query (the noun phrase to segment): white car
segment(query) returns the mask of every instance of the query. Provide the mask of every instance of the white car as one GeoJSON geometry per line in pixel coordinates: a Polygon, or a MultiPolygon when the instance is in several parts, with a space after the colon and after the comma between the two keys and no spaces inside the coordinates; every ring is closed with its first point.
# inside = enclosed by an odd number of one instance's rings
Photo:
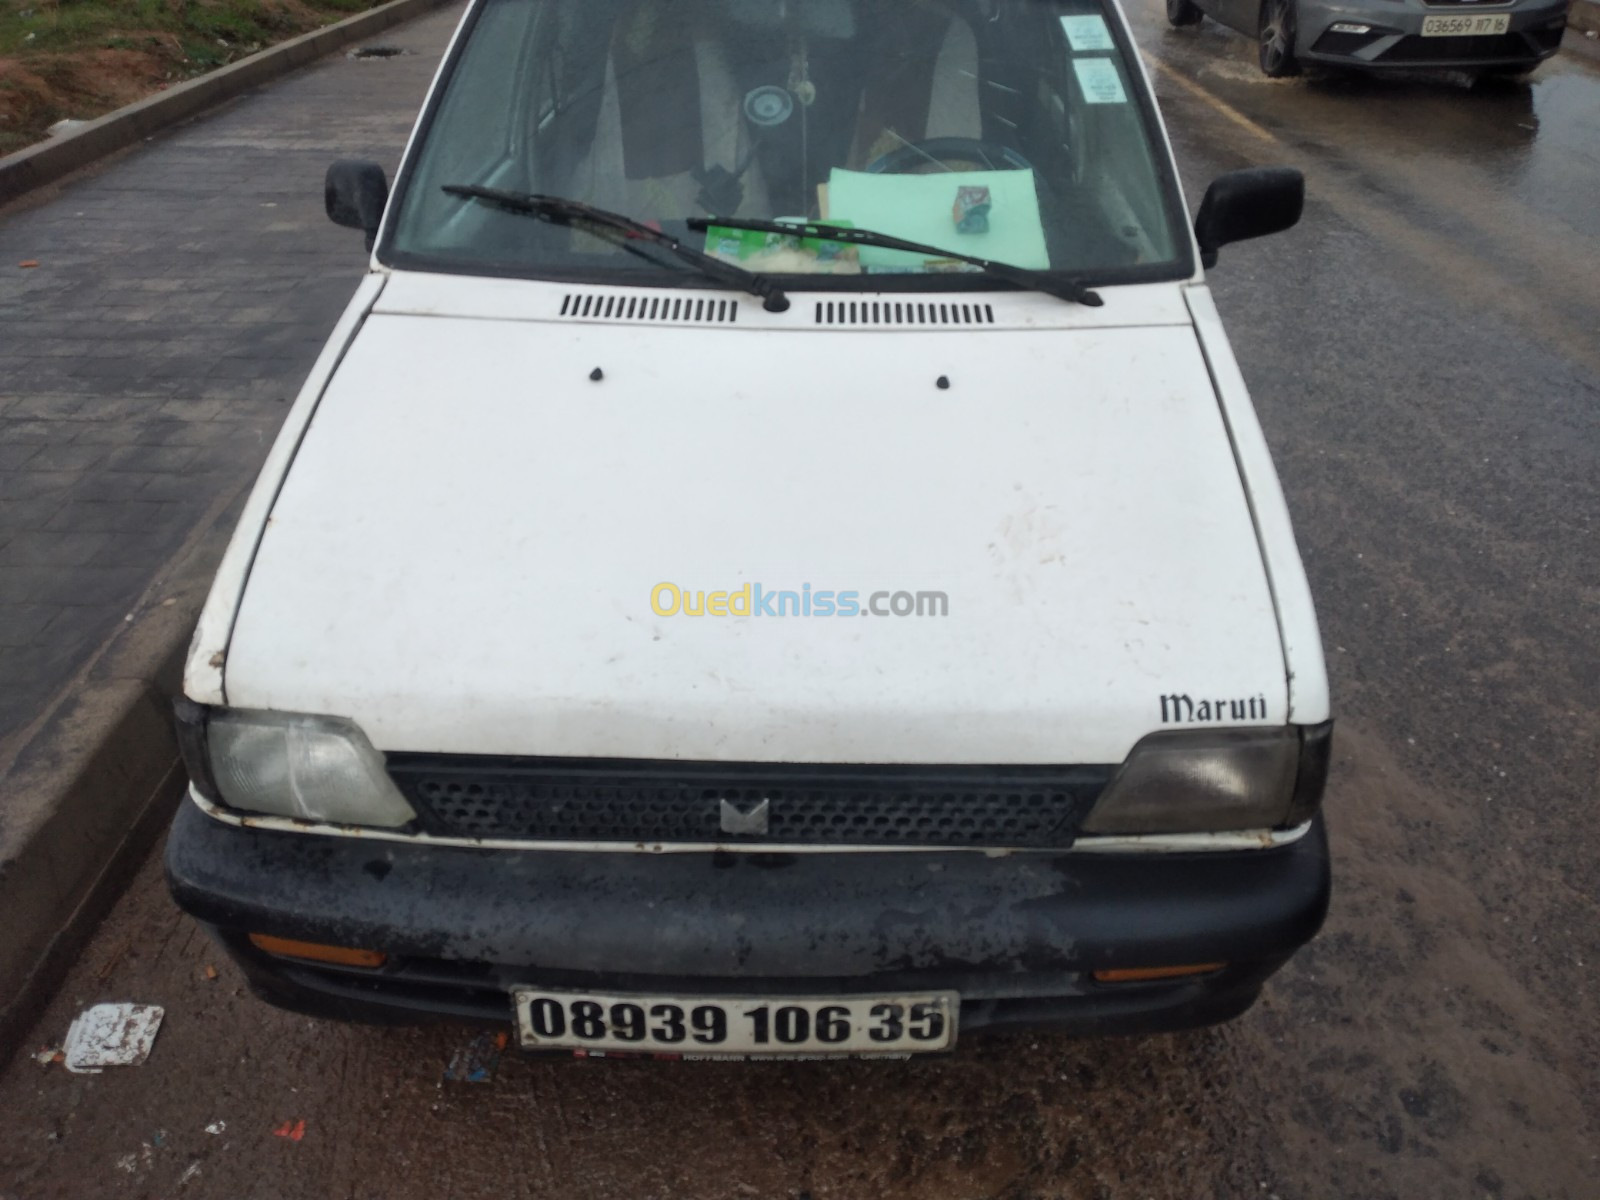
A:
{"type": "Polygon", "coordinates": [[[949,1049],[961,1033],[1021,1024],[1118,1033],[1193,1026],[1235,1016],[1323,920],[1330,873],[1320,808],[1331,734],[1327,679],[1312,602],[1267,447],[1200,269],[1224,243],[1288,228],[1299,218],[1304,185],[1293,170],[1242,170],[1215,181],[1191,235],[1166,136],[1120,9],[1098,0],[474,0],[448,52],[390,193],[377,165],[341,162],[328,172],[328,212],[373,242],[370,270],[292,409],[227,552],[196,632],[178,713],[192,784],[166,851],[176,900],[215,931],[265,999],[324,1016],[505,1022],[528,1050],[656,1056],[898,1054],[949,1049]]]}

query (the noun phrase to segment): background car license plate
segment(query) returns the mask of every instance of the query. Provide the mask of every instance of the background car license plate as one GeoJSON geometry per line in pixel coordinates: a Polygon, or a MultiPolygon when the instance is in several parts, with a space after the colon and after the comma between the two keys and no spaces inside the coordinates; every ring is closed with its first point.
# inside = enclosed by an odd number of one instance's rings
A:
{"type": "Polygon", "coordinates": [[[712,997],[675,998],[513,989],[520,1045],[528,1049],[562,1048],[710,1056],[902,1054],[947,1050],[955,1044],[959,1002],[956,992],[941,992],[888,996],[716,998],[712,997]]]}
{"type": "Polygon", "coordinates": [[[1424,17],[1421,33],[1423,37],[1500,35],[1508,32],[1510,13],[1496,14],[1434,15],[1424,17]]]}

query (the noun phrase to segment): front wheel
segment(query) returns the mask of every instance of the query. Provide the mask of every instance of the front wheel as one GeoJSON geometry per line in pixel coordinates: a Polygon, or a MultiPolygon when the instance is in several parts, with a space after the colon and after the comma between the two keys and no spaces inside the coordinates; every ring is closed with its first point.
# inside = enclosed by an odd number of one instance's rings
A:
{"type": "Polygon", "coordinates": [[[1190,0],[1166,0],[1166,15],[1170,25],[1174,27],[1183,27],[1197,24],[1203,19],[1203,12],[1190,0]]]}
{"type": "Polygon", "coordinates": [[[1258,43],[1260,68],[1268,78],[1283,78],[1298,75],[1301,68],[1295,54],[1296,25],[1294,0],[1264,0],[1260,14],[1258,43]]]}

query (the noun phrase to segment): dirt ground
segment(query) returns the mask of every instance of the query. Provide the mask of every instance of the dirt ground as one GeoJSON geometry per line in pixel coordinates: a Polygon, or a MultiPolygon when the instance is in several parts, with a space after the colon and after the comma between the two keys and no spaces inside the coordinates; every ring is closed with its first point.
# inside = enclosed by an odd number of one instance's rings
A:
{"type": "Polygon", "coordinates": [[[65,0],[0,0],[0,154],[9,153],[45,138],[51,125],[64,119],[90,119],[280,42],[376,5],[380,0],[65,0]]]}

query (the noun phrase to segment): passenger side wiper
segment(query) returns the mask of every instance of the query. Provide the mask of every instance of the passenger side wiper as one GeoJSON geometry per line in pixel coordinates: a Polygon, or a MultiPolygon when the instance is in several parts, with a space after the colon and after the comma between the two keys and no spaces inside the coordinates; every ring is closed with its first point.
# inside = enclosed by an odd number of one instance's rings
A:
{"type": "Polygon", "coordinates": [[[715,226],[737,230],[785,234],[822,240],[910,252],[963,262],[979,267],[983,273],[1030,290],[1040,291],[1061,299],[1093,307],[1102,306],[1103,300],[1099,294],[1075,280],[1048,272],[1019,267],[873,231],[815,222],[779,221],[714,217],[706,218],[693,217],[686,222],[691,230],[703,231],[715,226]]]}
{"type": "Polygon", "coordinates": [[[445,184],[442,190],[452,195],[479,200],[505,210],[564,225],[575,224],[613,231],[661,246],[708,277],[730,285],[763,299],[763,308],[771,312],[785,312],[790,305],[785,293],[768,278],[686,245],[671,235],[627,216],[565,198],[534,193],[523,193],[477,185],[445,184]]]}

